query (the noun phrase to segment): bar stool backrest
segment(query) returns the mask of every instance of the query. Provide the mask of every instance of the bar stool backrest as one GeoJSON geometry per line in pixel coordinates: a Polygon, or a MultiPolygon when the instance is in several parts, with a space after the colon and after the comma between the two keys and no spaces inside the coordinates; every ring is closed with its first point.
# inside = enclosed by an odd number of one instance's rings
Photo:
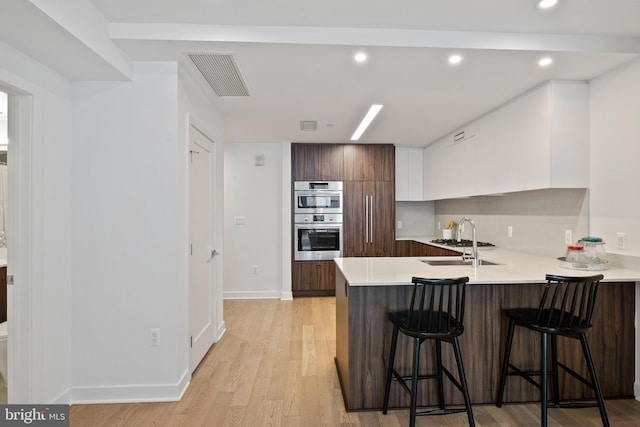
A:
{"type": "Polygon", "coordinates": [[[458,335],[462,333],[465,301],[465,287],[470,278],[466,277],[448,279],[431,279],[412,277],[413,289],[411,301],[406,319],[405,329],[426,334],[445,334],[458,335]]]}
{"type": "Polygon", "coordinates": [[[546,275],[547,284],[541,299],[536,320],[536,325],[544,328],[564,330],[570,330],[576,332],[585,332],[591,328],[591,322],[599,283],[603,278],[602,274],[590,276],[578,277],[550,275],[546,275]]]}

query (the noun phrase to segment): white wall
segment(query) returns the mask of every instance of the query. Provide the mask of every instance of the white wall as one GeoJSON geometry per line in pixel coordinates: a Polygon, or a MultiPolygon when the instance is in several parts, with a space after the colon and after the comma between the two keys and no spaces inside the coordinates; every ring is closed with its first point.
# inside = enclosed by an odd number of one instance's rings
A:
{"type": "Polygon", "coordinates": [[[640,186],[640,59],[632,63],[604,75],[591,81],[590,92],[590,142],[591,160],[590,164],[591,196],[590,212],[592,233],[602,237],[607,243],[607,251],[615,253],[640,256],[640,198],[637,193],[640,186]],[[626,246],[624,250],[616,248],[616,235],[619,231],[626,234],[626,246]]]}
{"type": "MultiPolygon", "coordinates": [[[[610,72],[591,81],[590,94],[590,147],[591,159],[590,164],[591,198],[590,208],[592,233],[603,237],[607,243],[607,250],[638,265],[637,259],[624,256],[640,257],[640,199],[637,192],[640,187],[640,176],[638,162],[640,156],[640,59],[627,65],[610,72]],[[624,232],[626,237],[625,249],[618,249],[616,243],[617,232],[624,232]]],[[[634,392],[636,399],[640,400],[640,330],[636,327],[636,366],[634,392]]],[[[640,283],[636,283],[636,318],[640,305],[640,283]]]]}
{"type": "Polygon", "coordinates": [[[45,313],[40,318],[42,330],[42,344],[35,344],[34,351],[47,356],[42,359],[42,364],[36,364],[35,376],[43,376],[42,390],[38,392],[40,401],[65,401],[68,396],[66,389],[61,393],[61,388],[70,382],[71,350],[69,343],[71,314],[68,310],[71,298],[71,282],[73,263],[71,256],[71,240],[69,236],[73,233],[71,220],[72,202],[71,182],[72,178],[70,172],[72,165],[71,106],[66,96],[46,96],[47,108],[42,111],[44,124],[41,143],[34,146],[34,165],[39,171],[33,170],[35,177],[43,177],[35,186],[41,187],[42,198],[40,202],[33,202],[33,206],[41,209],[42,218],[34,212],[35,220],[40,223],[41,242],[34,241],[32,249],[36,251],[37,257],[42,257],[42,275],[33,278],[43,285],[38,291],[40,294],[31,307],[34,312],[45,313]]]}
{"type": "MultiPolygon", "coordinates": [[[[186,288],[186,153],[186,113],[194,117],[209,130],[221,149],[218,161],[218,215],[222,219],[222,118],[186,75],[178,78],[177,64],[137,64],[133,82],[71,83],[0,41],[0,87],[15,98],[31,101],[32,133],[29,138],[11,140],[12,182],[16,229],[28,237],[19,248],[15,240],[9,250],[9,274],[19,273],[9,296],[18,300],[19,307],[9,307],[17,321],[9,326],[10,346],[18,349],[20,341],[28,341],[30,350],[11,361],[14,374],[10,402],[54,403],[141,400],[176,400],[188,383],[186,288]],[[149,346],[149,327],[161,328],[161,346],[149,346]],[[19,336],[13,333],[19,322],[25,332],[19,336]]],[[[225,330],[220,297],[218,331],[225,330]]],[[[221,240],[222,226],[217,233],[221,240]]]]}
{"type": "MultiPolygon", "coordinates": [[[[6,113],[0,117],[0,144],[7,144],[7,134],[8,130],[7,125],[8,123],[6,113]]],[[[0,108],[4,111],[6,111],[8,103],[7,94],[0,90],[0,108]]]]}
{"type": "Polygon", "coordinates": [[[19,307],[9,307],[10,315],[16,322],[9,325],[10,368],[12,372],[9,397],[10,403],[68,402],[71,384],[71,239],[71,119],[70,82],[0,41],[0,86],[22,105],[30,103],[25,114],[12,109],[13,118],[21,117],[33,131],[11,142],[9,160],[11,164],[10,175],[10,220],[16,233],[9,237],[9,274],[16,274],[15,287],[9,288],[9,298],[20,303],[19,307]],[[31,351],[27,353],[21,351],[29,346],[31,351]]]}
{"type": "Polygon", "coordinates": [[[134,65],[134,76],[131,82],[90,82],[74,83],[73,194],[73,345],[73,402],[107,401],[174,400],[180,396],[188,380],[188,364],[183,350],[187,344],[186,311],[185,255],[184,172],[177,159],[181,144],[186,144],[178,134],[177,112],[178,72],[176,63],[139,63],[134,65]],[[161,345],[150,345],[150,328],[160,328],[161,345]]]}
{"type": "Polygon", "coordinates": [[[225,254],[224,264],[225,286],[224,292],[225,298],[280,298],[283,288],[283,234],[283,216],[290,218],[290,211],[283,213],[283,197],[290,198],[290,193],[284,195],[283,174],[283,147],[288,147],[289,143],[226,143],[225,148],[225,254]],[[264,155],[265,161],[264,166],[255,166],[255,155],[264,155]],[[244,217],[244,225],[236,225],[236,217],[244,217]]]}

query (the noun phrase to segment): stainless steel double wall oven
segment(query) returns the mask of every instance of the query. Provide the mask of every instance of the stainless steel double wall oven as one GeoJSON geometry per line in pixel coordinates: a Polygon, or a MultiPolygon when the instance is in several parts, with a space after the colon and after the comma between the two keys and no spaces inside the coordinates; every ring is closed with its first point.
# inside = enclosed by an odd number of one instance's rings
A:
{"type": "Polygon", "coordinates": [[[339,181],[295,181],[294,186],[294,232],[293,236],[294,252],[294,261],[308,261],[329,260],[342,256],[343,238],[343,183],[339,181]]]}

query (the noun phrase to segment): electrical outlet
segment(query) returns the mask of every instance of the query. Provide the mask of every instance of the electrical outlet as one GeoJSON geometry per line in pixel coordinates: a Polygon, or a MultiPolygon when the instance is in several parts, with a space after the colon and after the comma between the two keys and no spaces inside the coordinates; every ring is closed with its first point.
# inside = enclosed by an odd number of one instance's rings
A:
{"type": "Polygon", "coordinates": [[[402,225],[402,221],[398,220],[397,223],[397,227],[398,229],[402,229],[403,223],[402,225]]]}
{"type": "Polygon", "coordinates": [[[243,216],[237,216],[233,219],[235,219],[235,225],[245,225],[245,217],[243,216]]]}
{"type": "Polygon", "coordinates": [[[565,244],[573,244],[572,231],[571,229],[566,229],[565,232],[565,244]]]}
{"type": "Polygon", "coordinates": [[[625,233],[623,232],[619,232],[617,233],[616,234],[617,242],[617,246],[616,244],[617,249],[625,249],[625,239],[626,241],[625,233]]]}
{"type": "Polygon", "coordinates": [[[511,238],[512,236],[513,238],[513,228],[510,224],[508,227],[507,225],[507,237],[511,238]]]}
{"type": "Polygon", "coordinates": [[[257,265],[253,265],[253,274],[258,274],[258,267],[257,265]]]}
{"type": "Polygon", "coordinates": [[[160,344],[160,329],[158,328],[152,328],[151,327],[150,332],[151,345],[155,346],[159,346],[160,344]]]}
{"type": "Polygon", "coordinates": [[[441,230],[441,222],[438,222],[437,225],[437,229],[440,230],[441,230]]]}

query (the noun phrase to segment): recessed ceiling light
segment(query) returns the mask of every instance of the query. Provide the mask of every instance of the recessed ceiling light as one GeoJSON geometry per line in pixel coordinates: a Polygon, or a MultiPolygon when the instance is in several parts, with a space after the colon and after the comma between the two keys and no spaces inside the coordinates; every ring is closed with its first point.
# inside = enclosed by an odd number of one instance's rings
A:
{"type": "Polygon", "coordinates": [[[538,63],[539,66],[544,67],[551,65],[552,61],[553,62],[552,58],[548,57],[544,57],[539,60],[538,63]]]}
{"type": "Polygon", "coordinates": [[[556,6],[557,2],[557,0],[539,0],[537,3],[537,7],[540,9],[548,9],[553,7],[556,6]]]}
{"type": "Polygon", "coordinates": [[[357,52],[354,56],[354,58],[355,62],[359,63],[363,63],[367,61],[368,57],[366,53],[364,52],[357,52]]]}
{"type": "Polygon", "coordinates": [[[352,141],[358,140],[373,120],[379,112],[382,109],[383,105],[377,104],[372,105],[360,124],[354,133],[351,138],[352,141]]]}
{"type": "Polygon", "coordinates": [[[459,64],[462,60],[463,59],[461,55],[456,54],[449,56],[448,62],[453,65],[459,64]]]}

